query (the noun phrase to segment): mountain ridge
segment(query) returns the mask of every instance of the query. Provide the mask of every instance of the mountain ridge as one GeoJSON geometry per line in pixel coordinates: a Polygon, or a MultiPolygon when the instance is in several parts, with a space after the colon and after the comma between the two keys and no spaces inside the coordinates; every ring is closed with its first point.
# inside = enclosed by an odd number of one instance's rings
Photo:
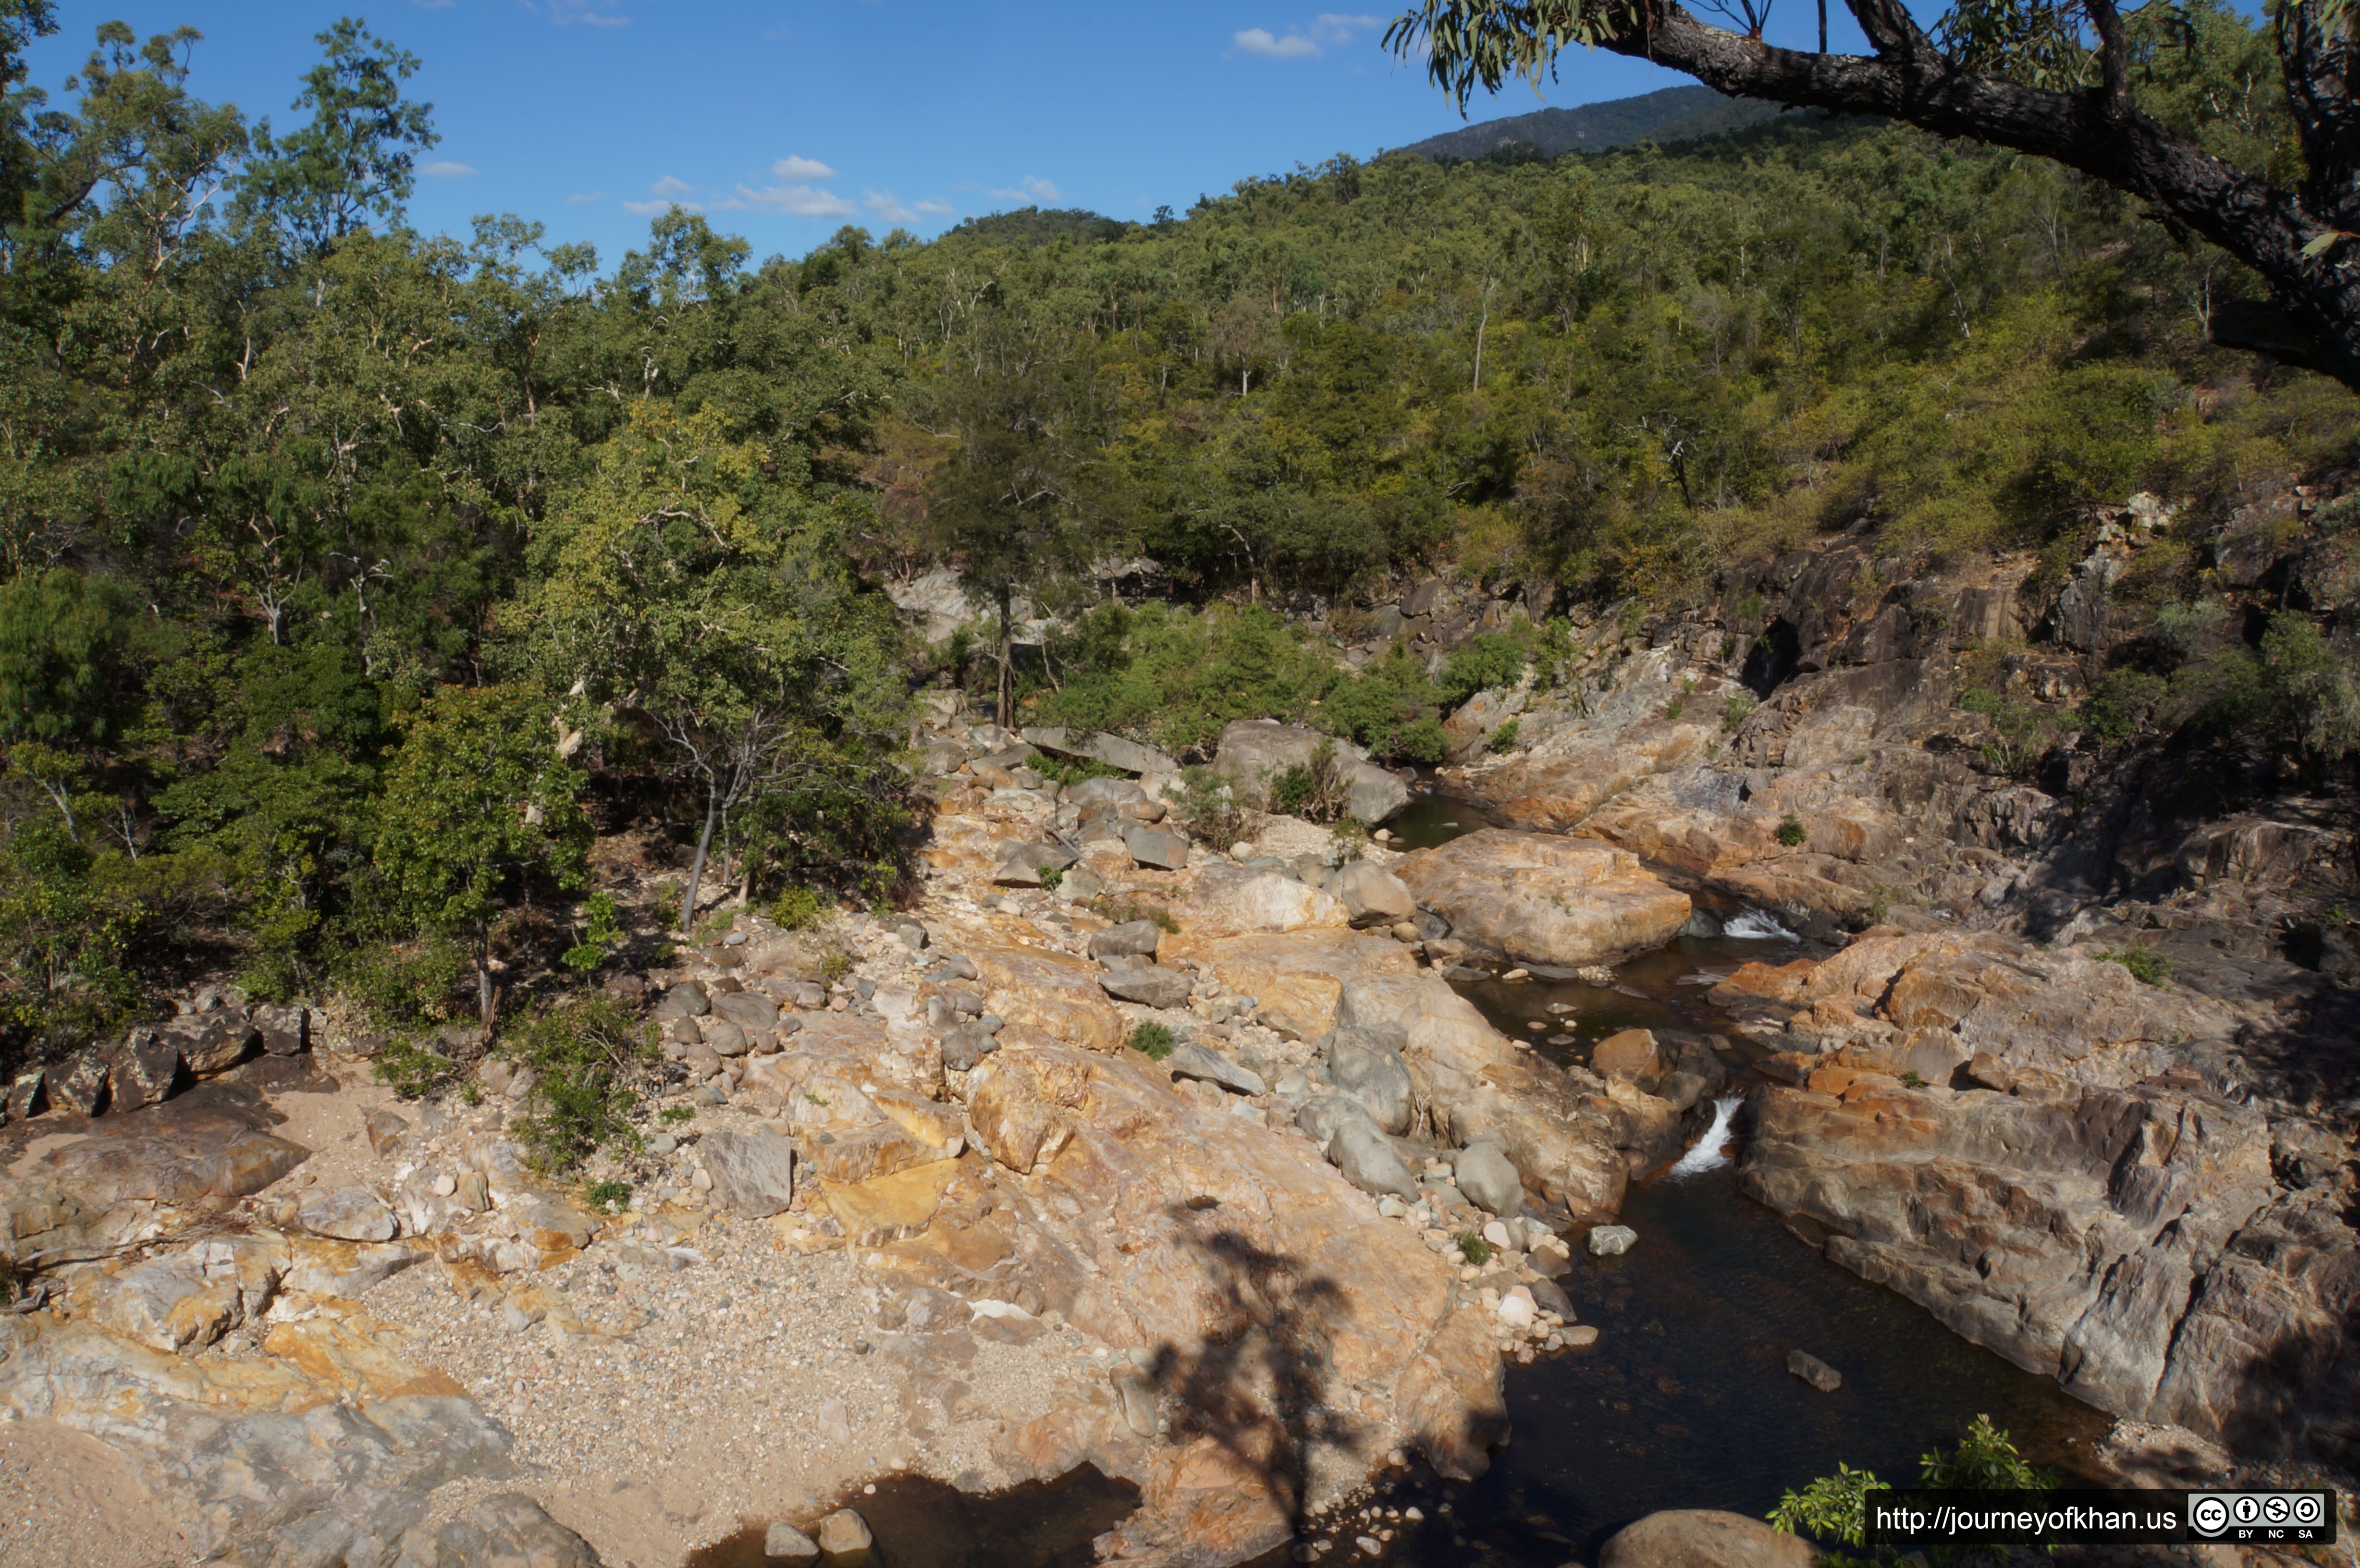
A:
{"type": "Polygon", "coordinates": [[[1644,140],[1679,141],[1742,128],[1767,121],[1779,113],[1779,105],[1762,101],[1728,97],[1706,86],[1691,85],[1568,108],[1546,108],[1528,114],[1487,121],[1437,135],[1396,149],[1442,162],[1480,158],[1519,147],[1553,158],[1570,152],[1598,152],[1644,140]]]}

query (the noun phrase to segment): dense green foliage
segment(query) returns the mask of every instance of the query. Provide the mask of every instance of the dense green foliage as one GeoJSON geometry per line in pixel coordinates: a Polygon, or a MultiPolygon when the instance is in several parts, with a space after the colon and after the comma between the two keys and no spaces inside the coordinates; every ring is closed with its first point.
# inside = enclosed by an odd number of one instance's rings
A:
{"type": "Polygon", "coordinates": [[[399,223],[416,154],[435,140],[427,106],[402,96],[416,62],[353,21],[330,27],[287,127],[258,126],[188,94],[189,31],[142,41],[113,22],[56,103],[27,83],[20,51],[56,23],[48,5],[5,0],[0,16],[0,1057],[84,1040],[140,1003],[146,979],[227,962],[266,996],[346,989],[392,1029],[419,1029],[490,1008],[495,968],[541,976],[567,952],[595,963],[623,938],[611,905],[594,944],[574,913],[595,799],[617,826],[641,813],[693,840],[711,814],[733,877],[882,887],[897,874],[902,681],[890,606],[854,576],[844,539],[869,509],[846,466],[894,370],[799,298],[794,267],[748,267],[746,245],[675,213],[608,275],[585,247],[545,245],[536,225],[486,217],[466,239],[418,235],[399,223]]]}

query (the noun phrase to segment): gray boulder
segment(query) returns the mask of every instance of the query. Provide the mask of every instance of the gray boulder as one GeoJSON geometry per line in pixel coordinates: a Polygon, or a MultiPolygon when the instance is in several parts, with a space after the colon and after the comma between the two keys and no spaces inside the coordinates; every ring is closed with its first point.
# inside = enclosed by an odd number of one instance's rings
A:
{"type": "Polygon", "coordinates": [[[1185,1004],[1194,989],[1194,982],[1185,974],[1144,962],[1134,962],[1131,966],[1109,968],[1100,975],[1100,985],[1109,996],[1159,1009],[1176,1007],[1185,1004]]]}
{"type": "Polygon", "coordinates": [[[759,992],[742,991],[713,998],[710,1003],[712,1013],[731,1022],[748,1034],[769,1030],[776,1027],[780,1010],[776,1001],[759,992]]]}
{"type": "Polygon", "coordinates": [[[1296,1109],[1296,1124],[1324,1150],[1344,1126],[1358,1123],[1382,1134],[1367,1110],[1355,1099],[1336,1093],[1309,1095],[1296,1109]]]}
{"type": "Polygon", "coordinates": [[[1186,841],[1173,833],[1142,825],[1131,825],[1120,829],[1120,836],[1132,859],[1140,865],[1158,869],[1177,870],[1185,868],[1189,860],[1186,841]]]}
{"type": "Polygon", "coordinates": [[[1761,1520],[1718,1510],[1671,1510],[1645,1516],[1609,1539],[1600,1552],[1600,1568],[1810,1568],[1819,1554],[1809,1542],[1777,1530],[1761,1520]]]}
{"type": "Polygon", "coordinates": [[[1389,924],[1412,919],[1415,912],[1416,905],[1407,887],[1393,875],[1366,861],[1354,861],[1338,869],[1325,883],[1325,890],[1343,901],[1355,925],[1389,924]]]}
{"type": "Polygon", "coordinates": [[[1010,843],[1003,846],[1000,862],[992,877],[996,885],[1009,887],[1037,887],[1042,885],[1041,872],[1045,869],[1062,870],[1076,864],[1077,856],[1061,845],[1039,843],[1010,843]]]}
{"type": "Polygon", "coordinates": [[[1108,734],[1055,727],[1028,727],[1022,731],[1024,740],[1044,751],[1095,760],[1133,774],[1167,774],[1177,770],[1177,761],[1156,747],[1108,734]]]}
{"type": "Polygon", "coordinates": [[[1333,1030],[1320,1041],[1329,1079],[1338,1092],[1360,1103],[1381,1130],[1392,1134],[1406,1132],[1415,1114],[1415,1083],[1398,1045],[1384,1036],[1402,1033],[1397,1026],[1373,1030],[1341,1028],[1333,1030]]]}
{"type": "Polygon", "coordinates": [[[683,981],[671,987],[655,1009],[654,1016],[660,1019],[670,1019],[684,1018],[702,1018],[710,1012],[711,1005],[703,988],[693,981],[683,981]]]}
{"type": "Polygon", "coordinates": [[[1112,956],[1141,956],[1153,958],[1159,949],[1162,931],[1153,921],[1142,919],[1114,926],[1092,935],[1087,949],[1093,956],[1104,959],[1112,956]]]}
{"type": "Polygon", "coordinates": [[[1348,740],[1331,737],[1304,726],[1251,720],[1232,723],[1221,734],[1215,768],[1234,776],[1251,804],[1267,804],[1267,779],[1289,768],[1307,765],[1322,745],[1333,744],[1336,764],[1349,782],[1349,812],[1368,826],[1377,826],[1397,814],[1409,801],[1408,787],[1390,772],[1370,761],[1366,753],[1348,740]]]}
{"type": "Polygon", "coordinates": [[[1523,1206],[1524,1191],[1520,1173],[1496,1143],[1487,1140],[1471,1145],[1460,1152],[1454,1164],[1455,1183],[1469,1199],[1486,1211],[1503,1218],[1518,1214],[1523,1206]]]}
{"type": "Polygon", "coordinates": [[[303,1202],[298,1209],[297,1223],[305,1232],[352,1242],[383,1242],[392,1240],[398,1230],[397,1219],[387,1206],[364,1188],[350,1186],[314,1196],[303,1202]]]}
{"type": "Polygon", "coordinates": [[[1655,1093],[1679,1111],[1687,1111],[1704,1099],[1719,1094],[1727,1086],[1729,1073],[1717,1057],[1709,1038],[1690,1034],[1674,1035],[1666,1033],[1658,1043],[1673,1057],[1674,1066],[1663,1078],[1655,1093]]]}
{"type": "Polygon", "coordinates": [[[131,1030],[128,1038],[110,1053],[110,1103],[118,1110],[135,1109],[167,1099],[174,1089],[180,1064],[178,1048],[169,1041],[158,1039],[154,1029],[142,1028],[131,1030]]]}
{"type": "Polygon", "coordinates": [[[786,1210],[793,1196],[792,1144],[785,1136],[767,1130],[747,1133],[719,1130],[705,1135],[699,1145],[704,1165],[713,1182],[711,1200],[723,1210],[747,1217],[765,1218],[786,1210]]]}
{"type": "Polygon", "coordinates": [[[1164,1064],[1175,1076],[1209,1082],[1233,1093],[1257,1097],[1268,1092],[1262,1076],[1230,1061],[1228,1057],[1196,1041],[1185,1041],[1176,1045],[1164,1064]]]}
{"type": "Polygon", "coordinates": [[[810,1537],[785,1521],[775,1521],[767,1527],[764,1541],[764,1556],[768,1560],[799,1565],[815,1563],[820,1556],[820,1548],[810,1537]]]}
{"type": "Polygon", "coordinates": [[[252,1018],[266,1053],[275,1056],[292,1056],[309,1050],[309,1009],[300,1006],[272,1004],[253,1009],[252,1018]]]}
{"type": "Polygon", "coordinates": [[[1328,1157],[1355,1186],[1373,1194],[1389,1194],[1415,1203],[1419,1195],[1415,1181],[1390,1140],[1367,1120],[1348,1120],[1339,1127],[1326,1149],[1328,1157]]]}

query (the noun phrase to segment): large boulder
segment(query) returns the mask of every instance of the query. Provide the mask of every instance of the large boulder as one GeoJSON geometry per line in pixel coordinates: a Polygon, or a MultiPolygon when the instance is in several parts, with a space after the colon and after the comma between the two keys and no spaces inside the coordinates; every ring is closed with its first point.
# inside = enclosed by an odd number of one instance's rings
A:
{"type": "Polygon", "coordinates": [[[784,1211],[793,1200],[793,1146],[789,1138],[767,1130],[746,1133],[722,1129],[705,1134],[698,1145],[704,1166],[713,1182],[711,1196],[716,1205],[727,1212],[749,1218],[765,1218],[784,1211]]]}
{"type": "Polygon", "coordinates": [[[1345,927],[1350,922],[1347,907],[1335,897],[1281,872],[1243,867],[1225,861],[1206,865],[1187,894],[1174,906],[1174,912],[1192,937],[1204,939],[1262,931],[1290,931],[1317,927],[1345,927]]]}
{"type": "Polygon", "coordinates": [[[1236,779],[1238,791],[1252,805],[1268,806],[1270,781],[1287,769],[1308,765],[1323,746],[1333,746],[1336,766],[1349,786],[1349,813],[1369,826],[1382,825],[1408,804],[1409,789],[1399,778],[1368,759],[1368,754],[1349,741],[1306,727],[1264,720],[1236,721],[1223,728],[1213,768],[1236,779]]]}
{"type": "Polygon", "coordinates": [[[1346,980],[1416,975],[1416,957],[1402,944],[1389,939],[1338,928],[1322,928],[1210,938],[1190,934],[1172,941],[1171,955],[1193,958],[1230,991],[1256,997],[1258,1018],[1285,1034],[1313,1040],[1332,1029],[1346,980]]]}
{"type": "Polygon", "coordinates": [[[1408,887],[1397,877],[1367,861],[1354,861],[1339,868],[1326,881],[1326,890],[1342,901],[1356,926],[1388,925],[1411,919],[1416,913],[1416,903],[1408,887]]]}
{"type": "Polygon", "coordinates": [[[1358,1101],[1382,1130],[1394,1135],[1408,1131],[1415,1111],[1416,1089],[1402,1051],[1407,1033],[1395,1025],[1366,1029],[1337,1029],[1321,1039],[1320,1045],[1329,1080],[1338,1093],[1358,1101]]]}
{"type": "Polygon", "coordinates": [[[1100,985],[1109,996],[1156,1009],[1167,1009],[1185,1006],[1193,992],[1194,983],[1187,975],[1144,960],[1137,960],[1109,968],[1098,977],[1100,985]]]}
{"type": "Polygon", "coordinates": [[[1135,775],[1167,775],[1177,771],[1178,763],[1157,747],[1109,734],[1054,727],[1026,727],[1022,733],[1024,741],[1044,751],[1097,761],[1135,775]]]}
{"type": "Polygon", "coordinates": [[[1496,950],[1520,962],[1579,968],[1660,945],[1676,936],[1690,916],[1690,900],[1644,870],[1634,855],[1582,840],[1487,828],[1404,858],[1396,871],[1421,905],[1448,920],[1456,936],[1496,950]]]}
{"type": "Polygon", "coordinates": [[[2218,1003],[2139,983],[2117,965],[1989,934],[1869,934],[1825,963],[1748,966],[1714,992],[1769,1043],[1790,1046],[1768,1060],[1792,1084],[1765,1091],[1740,1171],[1745,1191],[1784,1214],[1808,1218],[1831,1260],[1922,1303],[1949,1326],[2107,1411],[2269,1454],[2351,1442],[2360,1380],[2350,1329],[2360,1297],[2360,1242],[2332,1186],[2282,1183],[2276,1155],[2298,1127],[2212,1087],[2250,1060],[2238,1018],[2218,1003]]]}
{"type": "Polygon", "coordinates": [[[1811,1543],[1745,1516],[1716,1510],[1669,1510],[1644,1516],[1610,1538],[1600,1551],[1599,1568],[1810,1568],[1819,1554],[1811,1543]]]}

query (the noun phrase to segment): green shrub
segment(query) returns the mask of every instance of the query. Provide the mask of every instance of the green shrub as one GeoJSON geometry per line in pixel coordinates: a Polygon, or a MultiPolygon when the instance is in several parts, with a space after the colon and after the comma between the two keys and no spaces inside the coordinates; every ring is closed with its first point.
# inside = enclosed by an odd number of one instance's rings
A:
{"type": "Polygon", "coordinates": [[[1529,660],[1524,644],[1512,636],[1488,632],[1470,639],[1448,657],[1437,685],[1443,702],[1453,708],[1462,704],[1482,690],[1513,687],[1521,681],[1529,660]]]}
{"type": "Polygon", "coordinates": [[[820,982],[826,985],[834,985],[850,973],[854,965],[854,958],[841,946],[831,945],[822,955],[818,964],[820,982]]]}
{"type": "Polygon", "coordinates": [[[1054,892],[1062,884],[1065,873],[1057,867],[1041,867],[1039,873],[1040,882],[1044,890],[1054,892]]]}
{"type": "Polygon", "coordinates": [[[693,1106],[684,1105],[674,1105],[663,1108],[658,1113],[657,1119],[660,1124],[668,1127],[679,1127],[694,1120],[696,1113],[693,1106]]]}
{"type": "Polygon", "coordinates": [[[1245,834],[1250,812],[1239,799],[1235,778],[1229,774],[1217,774],[1207,768],[1196,767],[1184,769],[1177,781],[1176,799],[1171,802],[1174,816],[1195,836],[1225,854],[1245,834]]]}
{"type": "Polygon", "coordinates": [[[1517,744],[1520,736],[1520,719],[1511,718],[1497,729],[1488,741],[1488,749],[1496,754],[1503,754],[1512,751],[1517,744]]]}
{"type": "Polygon", "coordinates": [[[1269,797],[1273,812],[1321,823],[1331,822],[1349,813],[1351,781],[1338,764],[1336,746],[1332,741],[1322,741],[1306,762],[1276,771],[1268,780],[1269,797]]]}
{"type": "Polygon", "coordinates": [[[404,1036],[396,1036],[380,1048],[370,1063],[374,1076],[405,1099],[419,1099],[449,1085],[459,1077],[463,1065],[432,1046],[404,1036]]]}
{"type": "Polygon", "coordinates": [[[792,931],[808,929],[817,924],[823,917],[824,906],[821,893],[807,887],[791,886],[782,889],[770,903],[768,912],[772,921],[783,929],[792,931]]]}
{"type": "Polygon", "coordinates": [[[1176,934],[1180,929],[1177,920],[1164,908],[1131,898],[1120,898],[1102,894],[1087,902],[1087,907],[1113,924],[1124,924],[1142,920],[1148,920],[1168,934],[1176,934]]]}
{"type": "Polygon", "coordinates": [[[1459,1234],[1456,1238],[1456,1246],[1466,1263],[1480,1266],[1489,1262],[1492,1255],[1491,1246],[1478,1231],[1470,1229],[1459,1234]]]}
{"type": "Polygon", "coordinates": [[[377,1027],[396,1031],[437,1026],[472,1009],[468,986],[473,964],[459,941],[446,936],[429,936],[411,942],[366,942],[346,952],[332,972],[335,984],[349,998],[360,1004],[377,1027]]]}
{"type": "Polygon", "coordinates": [[[1362,858],[1371,841],[1370,828],[1357,818],[1348,814],[1338,819],[1329,828],[1329,843],[1339,865],[1352,862],[1362,858]]]}
{"type": "MultiPolygon", "coordinates": [[[[1925,1488],[1996,1491],[2040,1491],[2059,1486],[2058,1475],[2024,1460],[2005,1431],[1994,1429],[1987,1415],[1978,1415],[1954,1449],[1946,1452],[1939,1446],[1920,1457],[1920,1486],[1925,1488]]],[[[1798,1492],[1789,1488],[1767,1519],[1780,1531],[1857,1548],[1865,1542],[1865,1494],[1885,1486],[1873,1473],[1839,1463],[1837,1475],[1817,1478],[1798,1492]]],[[[1863,1560],[1830,1552],[1820,1563],[1842,1568],[1863,1560]]],[[[1882,1563],[1899,1560],[1892,1548],[1879,1547],[1871,1560],[1882,1563]]],[[[1950,1560],[1938,1551],[1937,1561],[1950,1560]]]]}
{"type": "Polygon", "coordinates": [[[1026,764],[1043,778],[1065,787],[1072,787],[1094,779],[1128,779],[1131,777],[1128,771],[1091,758],[1069,757],[1038,751],[1026,764]]]}
{"type": "Polygon", "coordinates": [[[597,1148],[617,1146],[637,1149],[639,1139],[631,1123],[650,1071],[661,1059],[653,1026],[635,1018],[617,1003],[603,996],[575,998],[529,1017],[504,1042],[504,1054],[535,1074],[524,1114],[513,1127],[530,1163],[548,1173],[568,1171],[597,1148]]]}
{"type": "Polygon", "coordinates": [[[2147,949],[2134,948],[2103,950],[2095,955],[2099,960],[2116,964],[2127,970],[2137,979],[2149,985],[2161,986],[2169,977],[2174,967],[2169,957],[2147,949]]]}
{"type": "Polygon", "coordinates": [[[625,939],[617,904],[611,895],[597,891],[585,899],[585,926],[583,942],[562,954],[561,961],[568,966],[585,972],[597,968],[625,939]]]}
{"type": "Polygon", "coordinates": [[[1144,1054],[1152,1060],[1160,1062],[1169,1057],[1175,1049],[1175,1041],[1171,1030],[1162,1023],[1150,1020],[1142,1022],[1135,1027],[1126,1040],[1128,1048],[1144,1054]]]}
{"type": "Polygon", "coordinates": [[[2169,683],[2159,677],[2136,670],[2123,669],[2109,671],[2092,687],[2073,715],[2105,750],[2117,748],[2135,737],[2169,692],[2169,683]]]}
{"type": "Polygon", "coordinates": [[[1960,700],[1960,708],[1988,719],[1994,736],[1981,747],[1985,761],[2012,780],[2030,778],[2053,738],[2054,720],[2044,709],[2016,697],[1983,689],[1969,690],[1960,700]]]}
{"type": "Polygon", "coordinates": [[[1736,735],[1758,708],[1758,701],[1751,691],[1741,691],[1732,693],[1726,699],[1721,718],[1721,728],[1724,734],[1736,735]]]}
{"type": "Polygon", "coordinates": [[[634,1191],[633,1184],[628,1181],[609,1179],[591,1184],[585,1191],[585,1198],[595,1211],[617,1214],[628,1205],[634,1191]]]}
{"type": "Polygon", "coordinates": [[[1808,834],[1808,830],[1798,818],[1790,813],[1782,819],[1775,831],[1775,837],[1778,843],[1789,848],[1799,847],[1807,841],[1808,834]]]}

